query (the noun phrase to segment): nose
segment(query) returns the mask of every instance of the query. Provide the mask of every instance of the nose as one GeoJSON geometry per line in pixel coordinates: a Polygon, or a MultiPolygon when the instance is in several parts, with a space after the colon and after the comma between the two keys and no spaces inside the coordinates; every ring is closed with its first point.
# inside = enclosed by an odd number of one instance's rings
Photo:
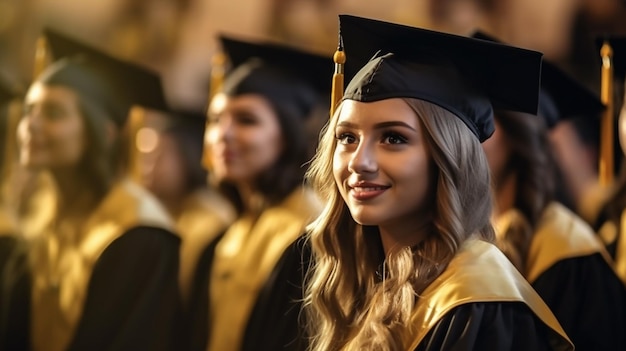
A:
{"type": "Polygon", "coordinates": [[[365,143],[360,143],[359,145],[351,156],[348,165],[348,170],[353,173],[363,174],[366,173],[375,173],[378,169],[378,165],[375,151],[372,147],[365,143]]]}

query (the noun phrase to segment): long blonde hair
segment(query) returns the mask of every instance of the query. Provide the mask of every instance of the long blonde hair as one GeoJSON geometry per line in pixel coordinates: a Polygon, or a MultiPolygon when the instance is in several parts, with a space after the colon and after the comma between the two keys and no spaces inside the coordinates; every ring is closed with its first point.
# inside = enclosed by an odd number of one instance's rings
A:
{"type": "Polygon", "coordinates": [[[354,222],[333,178],[333,156],[336,145],[335,130],[341,106],[324,129],[318,149],[307,175],[311,183],[326,201],[327,205],[321,215],[309,228],[309,237],[313,251],[315,264],[307,280],[304,306],[307,317],[312,350],[366,349],[371,350],[403,350],[413,333],[409,323],[416,298],[447,266],[465,240],[474,234],[488,242],[494,239],[493,229],[489,221],[491,210],[489,168],[479,142],[459,118],[439,106],[418,99],[404,99],[417,115],[425,143],[431,159],[433,199],[432,222],[427,239],[415,247],[408,247],[386,258],[384,264],[386,271],[382,282],[377,281],[376,274],[381,262],[374,257],[381,251],[377,227],[365,227],[354,222]]]}

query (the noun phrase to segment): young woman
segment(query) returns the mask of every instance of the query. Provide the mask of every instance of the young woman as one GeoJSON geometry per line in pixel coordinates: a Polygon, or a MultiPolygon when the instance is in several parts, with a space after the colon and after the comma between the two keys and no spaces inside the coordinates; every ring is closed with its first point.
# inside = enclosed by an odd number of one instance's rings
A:
{"type": "Polygon", "coordinates": [[[542,71],[542,85],[538,116],[509,111],[497,110],[495,114],[496,128],[494,135],[483,144],[492,173],[495,198],[494,222],[498,244],[551,309],[578,350],[617,350],[626,347],[622,331],[626,326],[626,290],[612,269],[609,256],[590,226],[583,220],[556,200],[556,173],[557,166],[548,137],[548,127],[554,127],[560,120],[583,114],[595,119],[603,106],[596,97],[552,64],[544,61],[542,71]]]}
{"type": "Polygon", "coordinates": [[[312,350],[572,350],[572,346],[553,315],[530,286],[492,242],[494,235],[490,222],[491,209],[489,168],[480,144],[493,133],[492,104],[529,111],[536,107],[540,54],[487,42],[345,15],[340,17],[340,31],[345,46],[346,62],[361,68],[348,86],[342,101],[325,130],[309,173],[312,181],[327,202],[324,212],[309,228],[315,266],[307,282],[304,310],[308,313],[312,350]],[[507,86],[509,74],[515,74],[522,81],[513,89],[507,86]]]}
{"type": "Polygon", "coordinates": [[[247,322],[260,290],[285,248],[304,232],[305,226],[319,213],[320,205],[316,196],[303,184],[304,166],[309,158],[310,142],[314,139],[307,135],[307,118],[321,99],[319,91],[330,83],[324,74],[332,64],[328,59],[282,46],[267,44],[255,44],[221,37],[223,47],[234,68],[227,77],[221,90],[210,103],[205,141],[211,179],[227,196],[238,211],[236,220],[219,240],[205,251],[197,276],[199,305],[191,310],[207,315],[191,317],[193,324],[192,349],[240,350],[247,322]]]}
{"type": "Polygon", "coordinates": [[[24,100],[24,113],[17,129],[21,164],[30,169],[48,172],[53,180],[56,204],[52,215],[38,231],[29,234],[33,281],[32,285],[30,336],[33,350],[167,350],[173,348],[180,310],[180,298],[177,282],[179,239],[172,231],[171,219],[157,201],[145,190],[125,177],[127,169],[122,160],[128,145],[124,145],[123,130],[132,103],[161,102],[162,95],[157,78],[150,72],[110,57],[54,32],[48,32],[47,37],[55,57],[63,57],[50,65],[31,85],[24,100]]]}

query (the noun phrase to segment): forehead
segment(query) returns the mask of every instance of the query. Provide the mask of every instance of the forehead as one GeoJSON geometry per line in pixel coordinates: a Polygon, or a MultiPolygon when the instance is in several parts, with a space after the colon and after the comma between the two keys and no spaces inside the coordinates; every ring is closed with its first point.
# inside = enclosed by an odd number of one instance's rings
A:
{"type": "Polygon", "coordinates": [[[30,87],[25,97],[26,104],[45,101],[48,102],[53,102],[61,104],[75,104],[78,100],[78,96],[71,88],[59,85],[47,85],[40,82],[35,82],[30,87]]]}
{"type": "Polygon", "coordinates": [[[352,100],[346,100],[342,102],[340,113],[338,117],[338,123],[345,121],[349,121],[359,123],[375,123],[398,120],[413,125],[417,124],[417,116],[415,112],[404,99],[396,98],[392,98],[370,102],[363,102],[352,100]]]}
{"type": "Polygon", "coordinates": [[[221,93],[216,95],[212,100],[209,107],[209,113],[214,114],[219,114],[228,111],[234,112],[239,111],[247,111],[256,112],[262,114],[270,114],[274,115],[274,111],[268,100],[259,94],[245,94],[233,96],[221,93]]]}

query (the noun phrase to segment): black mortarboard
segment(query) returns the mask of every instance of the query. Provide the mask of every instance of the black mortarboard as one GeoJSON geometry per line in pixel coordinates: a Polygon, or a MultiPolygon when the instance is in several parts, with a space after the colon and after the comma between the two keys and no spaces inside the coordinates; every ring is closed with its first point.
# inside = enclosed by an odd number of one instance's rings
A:
{"type": "Polygon", "coordinates": [[[492,134],[494,129],[492,107],[536,114],[542,53],[480,40],[347,15],[340,15],[340,31],[346,56],[346,76],[352,77],[357,69],[361,70],[352,78],[343,98],[366,102],[395,97],[417,98],[436,104],[458,116],[482,142],[492,134]]]}
{"type": "Polygon", "coordinates": [[[89,45],[85,44],[53,30],[45,29],[44,33],[55,61],[36,79],[47,84],[70,86],[82,96],[100,104],[111,114],[111,118],[119,125],[125,124],[131,105],[138,105],[148,108],[167,111],[167,106],[162,87],[160,76],[156,73],[146,68],[111,56],[89,45]]]}
{"type": "MultiPolygon", "coordinates": [[[[542,65],[541,86],[539,101],[538,115],[544,118],[548,127],[552,128],[561,120],[579,117],[598,117],[599,113],[605,108],[598,96],[555,65],[545,60],[542,65]]],[[[500,42],[499,40],[481,31],[477,31],[472,36],[475,38],[495,42],[500,42]]],[[[512,80],[510,84],[514,86],[518,83],[512,80]]]]}
{"type": "Polygon", "coordinates": [[[256,43],[232,38],[220,35],[221,46],[228,57],[233,69],[227,76],[222,89],[223,93],[233,96],[250,93],[254,93],[262,95],[268,99],[276,110],[288,116],[308,117],[313,109],[320,101],[320,97],[327,95],[330,91],[330,84],[332,73],[333,63],[330,57],[310,53],[275,43],[261,42],[256,43]]]}
{"type": "Polygon", "coordinates": [[[626,76],[626,36],[605,35],[603,36],[598,36],[595,41],[599,53],[601,48],[605,41],[609,43],[612,49],[613,53],[613,61],[614,75],[623,80],[626,76]]]}

